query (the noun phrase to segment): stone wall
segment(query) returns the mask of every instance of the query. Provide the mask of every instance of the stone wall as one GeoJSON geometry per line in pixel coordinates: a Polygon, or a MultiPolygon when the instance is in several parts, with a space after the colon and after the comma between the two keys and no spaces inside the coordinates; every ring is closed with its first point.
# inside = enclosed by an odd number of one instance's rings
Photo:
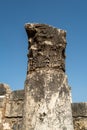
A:
{"type": "Polygon", "coordinates": [[[87,103],[73,103],[72,106],[72,112],[73,116],[74,128],[76,130],[87,130],[87,103]]]}
{"type": "Polygon", "coordinates": [[[12,93],[8,85],[4,84],[0,84],[0,130],[22,130],[22,118],[23,106],[24,100],[23,102],[24,98],[24,91],[22,90],[16,91],[12,91],[12,93]]]}
{"type": "MultiPolygon", "coordinates": [[[[24,105],[23,107],[24,101],[24,90],[12,91],[12,93],[8,85],[4,84],[0,84],[0,130],[22,130],[22,123],[23,115],[23,111],[24,105]]],[[[74,126],[74,130],[87,130],[87,103],[72,103],[72,110],[73,120],[74,126]]]]}

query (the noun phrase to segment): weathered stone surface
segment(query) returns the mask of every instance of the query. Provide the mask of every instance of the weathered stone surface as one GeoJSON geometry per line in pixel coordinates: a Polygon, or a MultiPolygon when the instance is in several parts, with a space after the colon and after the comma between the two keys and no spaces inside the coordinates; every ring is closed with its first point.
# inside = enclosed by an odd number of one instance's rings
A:
{"type": "Polygon", "coordinates": [[[6,84],[0,83],[0,97],[3,95],[10,93],[11,91],[8,85],[6,84]]]}
{"type": "Polygon", "coordinates": [[[23,101],[17,100],[19,101],[10,101],[6,103],[6,109],[5,116],[8,117],[22,117],[23,105],[23,101]]]}
{"type": "Polygon", "coordinates": [[[0,108],[3,108],[4,106],[4,98],[0,98],[0,108]]]}
{"type": "Polygon", "coordinates": [[[29,63],[28,72],[32,70],[35,70],[37,68],[43,68],[45,67],[52,68],[63,69],[61,70],[65,71],[65,61],[64,63],[65,55],[66,39],[65,40],[66,34],[67,33],[63,30],[62,30],[55,28],[52,27],[44,24],[26,24],[25,26],[29,40],[29,54],[28,52],[29,63]]]}
{"type": "MultiPolygon", "coordinates": [[[[8,130],[22,130],[22,118],[16,117],[18,118],[8,118],[4,121],[7,123],[9,122],[10,126],[10,129],[8,130]]],[[[7,129],[6,128],[6,130],[7,130],[7,129]]]]}
{"type": "Polygon", "coordinates": [[[74,128],[74,130],[87,130],[87,116],[86,118],[82,117],[76,117],[78,118],[73,118],[74,128]]]}
{"type": "Polygon", "coordinates": [[[6,89],[3,84],[0,84],[0,95],[5,95],[6,93],[6,89]]]}
{"type": "Polygon", "coordinates": [[[29,44],[28,63],[28,70],[27,77],[25,83],[25,90],[26,96],[25,94],[24,120],[24,125],[23,129],[28,130],[73,130],[72,116],[71,107],[71,102],[70,89],[67,82],[67,78],[64,72],[65,72],[65,55],[66,41],[65,36],[66,38],[66,32],[62,30],[54,28],[50,26],[43,24],[26,24],[25,27],[27,32],[29,44]]]}
{"type": "Polygon", "coordinates": [[[1,90],[0,101],[0,130],[22,130],[22,119],[23,115],[22,117],[23,113],[22,114],[23,110],[24,105],[23,107],[23,105],[24,101],[23,103],[24,97],[24,92],[23,90],[17,91],[13,91],[12,93],[8,85],[6,84],[0,84],[1,89],[0,90],[1,90]]]}
{"type": "Polygon", "coordinates": [[[72,106],[73,122],[74,124],[74,130],[87,130],[87,103],[83,103],[85,102],[81,103],[73,103],[72,106]]]}
{"type": "MultiPolygon", "coordinates": [[[[6,101],[6,96],[1,97],[0,100],[0,130],[6,130],[8,127],[8,130],[22,130],[22,117],[24,97],[24,91],[22,90],[18,91],[14,91],[11,93],[10,94],[9,99],[8,97],[6,101]],[[5,110],[7,111],[4,111],[5,110]]],[[[62,85],[60,83],[63,82],[62,77],[63,79],[63,75],[60,72],[60,76],[58,76],[56,70],[55,73],[52,73],[53,69],[52,71],[44,72],[46,70],[43,70],[43,71],[45,75],[41,72],[37,72],[40,70],[38,70],[35,75],[35,73],[34,71],[32,77],[33,78],[32,83],[33,81],[32,87],[33,88],[29,88],[31,92],[32,95],[34,95],[34,99],[36,103],[37,101],[37,106],[41,105],[40,104],[40,101],[42,101],[43,106],[40,111],[40,114],[37,110],[36,116],[38,112],[39,113],[38,116],[40,121],[43,122],[45,120],[45,116],[47,117],[46,113],[47,111],[44,112],[44,106],[46,106],[43,102],[44,97],[47,97],[45,93],[45,95],[42,95],[43,90],[39,89],[41,88],[41,86],[39,87],[37,83],[37,87],[34,87],[33,86],[35,86],[35,81],[38,80],[38,82],[42,82],[42,80],[43,78],[43,84],[48,78],[50,73],[50,75],[51,83],[46,87],[48,88],[44,88],[47,92],[51,87],[52,92],[55,92],[55,95],[50,99],[53,99],[49,102],[51,95],[48,96],[50,97],[46,99],[49,104],[51,105],[48,105],[51,109],[52,107],[53,102],[56,98],[56,93],[59,89],[58,84],[56,88],[54,88],[52,84],[53,84],[52,80],[55,80],[55,78],[58,79],[60,77],[62,81],[59,83],[59,87],[60,86],[62,85]],[[35,96],[33,93],[33,89],[36,89],[37,94],[35,96]],[[39,76],[38,77],[38,73],[41,73],[42,77],[43,77],[42,79],[41,76],[39,76]],[[40,99],[41,96],[38,96],[41,94],[42,96],[42,99],[40,99]],[[45,77],[46,74],[48,72],[47,77],[45,77]],[[36,75],[37,75],[37,79],[35,76],[36,75]],[[52,79],[51,77],[55,77],[52,79]],[[53,75],[55,75],[56,76],[51,76],[53,75]],[[39,104],[38,102],[39,99],[39,104]],[[44,77],[46,78],[44,79],[44,77]]],[[[87,103],[72,103],[72,112],[73,116],[74,130],[87,130],[87,103]]],[[[62,88],[59,95],[61,95],[61,92],[65,91],[64,92],[66,95],[67,91],[63,88],[62,88]]],[[[61,105],[57,107],[59,108],[63,103],[63,101],[61,101],[61,105]]],[[[26,80],[26,84],[28,84],[29,80],[26,80]]],[[[64,113],[60,112],[61,117],[62,115],[64,113]]],[[[55,85],[57,82],[54,81],[55,85]]],[[[67,104],[68,106],[68,101],[67,104]]],[[[60,110],[62,111],[62,109],[60,110]]],[[[48,92],[47,93],[48,95],[48,92]]],[[[33,112],[33,109],[32,110],[33,112]]]]}
{"type": "Polygon", "coordinates": [[[5,116],[8,117],[22,117],[23,107],[23,105],[24,101],[23,103],[24,97],[24,90],[19,90],[21,91],[13,91],[10,95],[9,101],[6,103],[6,111],[5,116]],[[14,108],[14,106],[15,106],[15,107],[14,108]]]}
{"type": "Polygon", "coordinates": [[[26,121],[27,123],[26,130],[30,129],[43,130],[55,130],[59,129],[60,130],[67,129],[72,130],[72,118],[71,113],[70,92],[67,83],[67,79],[65,75],[62,73],[60,72],[59,74],[57,71],[51,70],[43,70],[42,72],[42,70],[38,72],[33,72],[31,76],[31,80],[27,81],[26,86],[27,86],[26,91],[27,92],[28,90],[27,105],[25,108],[27,113],[26,114],[26,121]],[[28,125],[28,129],[27,127],[28,125]],[[58,80],[55,80],[56,79],[58,80]]]}
{"type": "Polygon", "coordinates": [[[87,103],[83,103],[85,102],[81,103],[74,103],[72,104],[73,114],[74,117],[84,117],[82,116],[86,117],[87,115],[87,103]]]}
{"type": "Polygon", "coordinates": [[[69,89],[67,84],[67,87],[65,83],[66,81],[66,76],[64,76],[64,73],[58,71],[51,69],[53,70],[48,70],[42,69],[44,70],[38,70],[34,72],[32,72],[32,76],[30,73],[29,76],[30,77],[32,78],[30,79],[27,78],[26,82],[25,83],[28,88],[28,91],[36,103],[37,102],[38,102],[42,100],[47,97],[46,101],[49,102],[50,99],[53,93],[54,95],[57,92],[60,98],[61,98],[63,94],[67,96],[69,96],[69,89]],[[50,93],[50,95],[48,96],[45,95],[47,94],[50,93]]]}
{"type": "Polygon", "coordinates": [[[10,100],[24,100],[24,95],[25,97],[24,92],[24,90],[15,90],[17,91],[13,91],[10,96],[10,100]]]}

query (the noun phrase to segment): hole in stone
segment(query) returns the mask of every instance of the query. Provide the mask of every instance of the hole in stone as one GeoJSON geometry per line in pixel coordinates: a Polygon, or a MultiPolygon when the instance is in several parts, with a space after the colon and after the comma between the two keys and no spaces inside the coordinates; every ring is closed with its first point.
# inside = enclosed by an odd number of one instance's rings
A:
{"type": "Polygon", "coordinates": [[[67,57],[65,55],[65,48],[64,50],[63,48],[62,53],[63,58],[67,57]]]}
{"type": "Polygon", "coordinates": [[[41,114],[40,112],[40,118],[39,116],[40,121],[43,121],[45,116],[46,116],[46,113],[44,112],[41,114]]]}
{"type": "Polygon", "coordinates": [[[26,31],[29,39],[30,38],[31,38],[35,36],[36,32],[36,30],[32,28],[28,28],[30,29],[26,29],[26,31]]]}
{"type": "Polygon", "coordinates": [[[43,116],[46,116],[46,113],[44,111],[43,116]]]}
{"type": "Polygon", "coordinates": [[[20,105],[19,101],[18,103],[17,101],[17,105],[20,105]]]}

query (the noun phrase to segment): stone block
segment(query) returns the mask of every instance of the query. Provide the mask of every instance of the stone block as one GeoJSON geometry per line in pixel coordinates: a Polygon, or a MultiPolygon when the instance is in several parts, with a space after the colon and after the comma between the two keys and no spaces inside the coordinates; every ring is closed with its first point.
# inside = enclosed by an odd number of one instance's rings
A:
{"type": "Polygon", "coordinates": [[[72,103],[72,111],[73,117],[87,117],[87,103],[83,102],[81,103],[72,103]]]}
{"type": "Polygon", "coordinates": [[[10,100],[24,100],[24,90],[15,90],[17,91],[13,91],[10,96],[10,100]]]}
{"type": "Polygon", "coordinates": [[[6,108],[5,115],[7,117],[22,117],[23,105],[23,101],[20,100],[16,101],[10,100],[12,101],[10,101],[6,104],[6,108]]]}
{"type": "Polygon", "coordinates": [[[8,117],[22,117],[23,106],[24,102],[24,91],[22,90],[18,91],[13,91],[10,95],[10,97],[6,104],[6,109],[5,116],[8,117]]]}

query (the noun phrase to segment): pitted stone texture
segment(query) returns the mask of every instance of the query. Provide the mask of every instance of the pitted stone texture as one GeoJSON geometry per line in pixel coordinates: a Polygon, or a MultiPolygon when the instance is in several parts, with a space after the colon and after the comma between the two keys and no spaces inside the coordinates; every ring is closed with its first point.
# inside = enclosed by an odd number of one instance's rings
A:
{"type": "Polygon", "coordinates": [[[63,72],[58,72],[56,69],[55,72],[52,68],[52,70],[46,70],[42,69],[44,70],[38,70],[28,75],[30,79],[27,79],[25,83],[26,85],[25,92],[26,90],[26,98],[27,100],[25,101],[27,105],[24,108],[26,112],[24,114],[26,118],[25,121],[26,126],[25,127],[26,130],[31,130],[29,129],[36,130],[73,130],[72,117],[71,107],[70,96],[70,90],[67,83],[67,78],[63,72]]]}
{"type": "Polygon", "coordinates": [[[74,130],[87,130],[87,116],[86,118],[84,117],[77,117],[79,118],[74,118],[74,122],[73,120],[74,124],[74,130]]]}
{"type": "Polygon", "coordinates": [[[24,116],[24,126],[23,130],[73,130],[72,118],[71,105],[71,100],[70,89],[67,83],[67,79],[65,73],[65,58],[66,38],[66,32],[63,30],[61,30],[45,24],[26,24],[25,27],[28,36],[29,48],[28,46],[29,51],[28,56],[28,66],[27,75],[25,83],[25,93],[24,116]]]}
{"type": "MultiPolygon", "coordinates": [[[[5,122],[5,126],[8,122],[9,123],[10,129],[6,129],[7,130],[22,130],[22,118],[16,117],[18,118],[13,118],[15,117],[11,118],[6,118],[4,122],[5,122]]],[[[4,130],[5,130],[5,129],[4,129],[4,130]]]]}
{"type": "Polygon", "coordinates": [[[23,105],[24,101],[23,103],[24,97],[24,90],[16,91],[11,92],[11,91],[8,85],[4,84],[0,84],[1,89],[2,91],[1,90],[0,101],[0,130],[22,130],[22,119],[23,115],[22,117],[23,113],[22,113],[23,111],[23,107],[24,107],[23,105]]]}
{"type": "Polygon", "coordinates": [[[29,45],[29,51],[28,55],[29,61],[28,72],[32,70],[34,70],[38,68],[45,68],[43,67],[55,68],[65,71],[65,61],[64,63],[65,57],[65,56],[66,38],[65,40],[66,36],[66,32],[63,30],[57,29],[52,27],[45,24],[26,24],[25,27],[28,37],[29,45]]]}
{"type": "Polygon", "coordinates": [[[24,90],[20,90],[18,91],[13,91],[10,95],[9,101],[6,103],[6,109],[5,116],[8,117],[12,117],[10,118],[15,117],[22,117],[23,107],[24,101],[23,103],[24,97],[24,90]]]}
{"type": "Polygon", "coordinates": [[[73,122],[74,124],[74,130],[87,130],[87,103],[83,103],[85,102],[81,103],[73,103],[72,106],[73,122]]]}
{"type": "MultiPolygon", "coordinates": [[[[37,71],[33,72],[27,76],[27,78],[25,82],[27,88],[29,93],[31,94],[32,98],[34,98],[35,102],[37,102],[45,98],[45,94],[50,93],[50,95],[48,96],[53,96],[51,95],[57,92],[59,93],[59,97],[62,97],[62,95],[66,95],[67,97],[71,95],[69,95],[69,90],[68,86],[65,85],[66,80],[64,79],[66,76],[64,78],[64,73],[62,72],[57,71],[59,70],[48,69],[50,70],[45,69],[41,69],[41,70],[38,69],[37,71]]],[[[48,99],[45,100],[49,101],[50,97],[49,97],[47,96],[48,99]]]]}
{"type": "Polygon", "coordinates": [[[7,102],[6,107],[6,109],[5,116],[9,118],[9,117],[13,118],[12,117],[18,118],[16,117],[22,117],[23,107],[23,101],[17,100],[19,101],[11,101],[7,102]]]}

